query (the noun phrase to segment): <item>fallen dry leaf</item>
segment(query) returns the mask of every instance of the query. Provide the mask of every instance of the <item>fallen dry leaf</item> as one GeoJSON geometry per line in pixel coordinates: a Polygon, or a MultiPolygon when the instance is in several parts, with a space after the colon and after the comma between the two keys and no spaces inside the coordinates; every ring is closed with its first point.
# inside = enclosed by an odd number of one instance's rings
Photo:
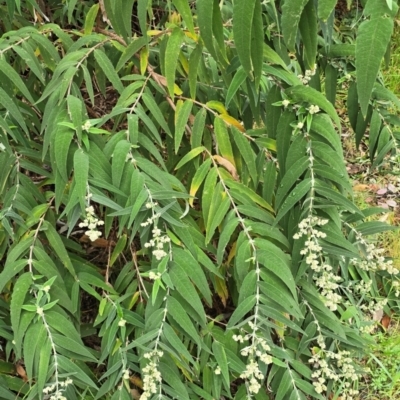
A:
{"type": "Polygon", "coordinates": [[[391,321],[391,320],[390,316],[386,315],[384,315],[381,320],[381,324],[384,329],[387,330],[391,321]]]}
{"type": "Polygon", "coordinates": [[[362,192],[369,191],[370,189],[369,185],[363,184],[357,184],[353,186],[353,190],[357,192],[362,192]]]}

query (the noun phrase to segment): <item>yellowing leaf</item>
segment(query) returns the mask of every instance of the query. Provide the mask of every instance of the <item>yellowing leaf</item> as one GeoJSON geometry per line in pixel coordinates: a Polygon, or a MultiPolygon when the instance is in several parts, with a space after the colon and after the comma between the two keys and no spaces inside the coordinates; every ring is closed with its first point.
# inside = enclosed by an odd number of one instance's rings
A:
{"type": "Polygon", "coordinates": [[[155,36],[163,33],[163,31],[161,30],[149,30],[148,32],[147,30],[147,35],[150,36],[155,36]]]}
{"type": "Polygon", "coordinates": [[[237,120],[231,116],[227,114],[222,114],[221,113],[220,118],[224,120],[227,124],[235,126],[236,128],[242,132],[245,132],[245,129],[241,123],[237,120]]]}
{"type": "Polygon", "coordinates": [[[206,103],[206,105],[207,107],[220,113],[221,114],[228,114],[228,113],[225,107],[221,102],[217,101],[210,101],[206,103]]]}
{"type": "Polygon", "coordinates": [[[149,47],[143,47],[140,52],[140,72],[143,76],[147,68],[149,51],[148,48],[149,47]]]}
{"type": "Polygon", "coordinates": [[[189,65],[188,61],[182,52],[182,50],[179,54],[179,60],[183,68],[187,75],[189,72],[189,65]]]}
{"type": "Polygon", "coordinates": [[[225,308],[226,304],[226,303],[229,297],[229,294],[227,286],[225,280],[222,279],[216,276],[215,279],[216,285],[215,283],[215,288],[217,292],[217,293],[221,300],[225,308]]]}

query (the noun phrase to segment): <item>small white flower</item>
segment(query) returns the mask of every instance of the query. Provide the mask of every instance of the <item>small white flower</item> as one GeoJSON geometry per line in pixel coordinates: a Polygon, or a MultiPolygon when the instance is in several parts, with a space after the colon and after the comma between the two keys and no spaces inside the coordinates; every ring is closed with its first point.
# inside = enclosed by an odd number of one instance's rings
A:
{"type": "Polygon", "coordinates": [[[0,142],[0,152],[3,152],[6,148],[3,143],[0,142]]]}
{"type": "Polygon", "coordinates": [[[37,307],[36,312],[39,316],[43,316],[44,315],[44,311],[42,307],[37,307]]]}
{"type": "Polygon", "coordinates": [[[91,123],[88,119],[82,126],[82,130],[87,131],[91,128],[91,123]]]}
{"type": "Polygon", "coordinates": [[[315,114],[319,112],[320,110],[319,106],[315,105],[311,105],[309,108],[309,113],[311,114],[315,114]]]}
{"type": "Polygon", "coordinates": [[[127,321],[125,319],[121,318],[118,323],[119,328],[120,327],[124,327],[125,326],[127,321]]]}
{"type": "Polygon", "coordinates": [[[290,101],[286,99],[282,101],[282,106],[283,104],[284,108],[287,108],[290,103],[290,101]]]}
{"type": "Polygon", "coordinates": [[[302,129],[304,127],[304,123],[302,122],[298,122],[297,127],[298,129],[302,129]]]}
{"type": "Polygon", "coordinates": [[[214,371],[214,372],[216,375],[220,375],[221,374],[221,370],[219,366],[217,366],[215,370],[214,371]]]}

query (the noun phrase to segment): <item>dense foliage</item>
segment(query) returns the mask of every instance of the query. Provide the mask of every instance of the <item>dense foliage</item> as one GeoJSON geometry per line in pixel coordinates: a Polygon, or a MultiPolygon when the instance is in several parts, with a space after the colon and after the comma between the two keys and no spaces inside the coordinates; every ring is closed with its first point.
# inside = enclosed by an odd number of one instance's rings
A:
{"type": "Polygon", "coordinates": [[[398,171],[399,101],[383,84],[380,75],[381,60],[389,57],[388,50],[398,6],[394,0],[343,1],[331,0],[99,0],[0,1],[0,258],[0,398],[5,399],[261,399],[352,398],[357,395],[358,381],[364,372],[354,361],[362,355],[378,310],[397,310],[397,270],[374,241],[375,234],[392,228],[369,217],[386,211],[378,208],[360,210],[355,204],[340,142],[343,123],[349,121],[358,145],[368,146],[372,167],[398,171]],[[338,88],[348,94],[338,114],[335,107],[338,88]]]}

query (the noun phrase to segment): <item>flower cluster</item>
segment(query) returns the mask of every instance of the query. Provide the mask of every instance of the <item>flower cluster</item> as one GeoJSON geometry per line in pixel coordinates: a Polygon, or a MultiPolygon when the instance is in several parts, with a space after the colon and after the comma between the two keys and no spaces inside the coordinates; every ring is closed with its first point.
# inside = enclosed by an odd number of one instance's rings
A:
{"type": "Polygon", "coordinates": [[[67,399],[64,395],[63,397],[63,392],[67,387],[68,386],[73,383],[72,378],[68,378],[64,381],[58,382],[58,384],[54,383],[49,386],[45,387],[43,390],[43,394],[48,395],[52,394],[51,395],[48,400],[67,400],[67,399]]]}
{"type": "Polygon", "coordinates": [[[342,298],[342,297],[335,292],[339,287],[338,282],[342,280],[340,277],[332,272],[333,267],[326,262],[323,255],[322,248],[319,242],[320,238],[325,238],[326,234],[318,229],[317,226],[322,226],[328,223],[328,220],[311,215],[299,222],[299,232],[292,237],[295,239],[299,239],[306,235],[305,248],[300,251],[301,254],[306,256],[305,261],[315,273],[314,278],[316,284],[321,290],[321,294],[324,299],[326,306],[334,312],[342,298]]]}
{"type": "Polygon", "coordinates": [[[313,355],[309,360],[309,364],[313,364],[314,370],[312,374],[314,388],[317,393],[321,394],[327,390],[326,384],[328,380],[332,380],[336,382],[340,381],[344,381],[343,386],[343,392],[341,395],[343,399],[351,400],[354,396],[358,394],[358,391],[352,388],[352,382],[356,382],[360,377],[355,368],[353,360],[350,356],[350,352],[343,350],[336,353],[331,351],[321,350],[313,355]]]}
{"type": "Polygon", "coordinates": [[[272,357],[267,352],[271,350],[265,339],[255,335],[254,332],[259,329],[250,320],[249,325],[253,329],[253,333],[242,335],[233,335],[233,340],[240,343],[244,343],[246,341],[252,340],[252,343],[241,350],[241,356],[249,357],[249,361],[246,366],[246,370],[239,376],[248,382],[248,392],[257,394],[262,385],[259,381],[264,380],[264,376],[260,370],[256,357],[265,364],[272,364],[272,357]]]}
{"type": "Polygon", "coordinates": [[[160,279],[162,274],[159,272],[156,273],[152,271],[150,271],[149,274],[149,279],[154,281],[160,279]]]}
{"type": "Polygon", "coordinates": [[[158,369],[158,358],[163,356],[163,352],[158,350],[154,350],[144,354],[144,358],[149,359],[149,363],[144,367],[142,371],[143,383],[143,392],[141,396],[141,400],[147,400],[151,398],[153,394],[157,393],[158,384],[159,386],[162,381],[161,373],[158,369]]]}
{"type": "MultiPolygon", "coordinates": [[[[156,227],[154,227],[153,231],[152,229],[153,239],[148,240],[150,241],[143,245],[147,248],[151,247],[155,248],[152,252],[152,254],[157,258],[155,259],[160,260],[168,254],[163,250],[163,248],[165,243],[169,243],[171,239],[167,236],[161,234],[161,230],[156,227]]],[[[153,277],[156,279],[156,276],[153,277]]]]}
{"type": "Polygon", "coordinates": [[[315,68],[311,70],[306,70],[304,76],[300,74],[297,77],[301,80],[304,85],[308,85],[309,82],[315,74],[316,73],[316,69],[315,68]]]}
{"type": "Polygon", "coordinates": [[[384,249],[377,248],[374,243],[367,242],[364,238],[361,233],[353,229],[356,235],[356,238],[359,244],[361,244],[364,249],[365,253],[365,257],[361,258],[355,258],[351,259],[351,263],[357,267],[366,271],[386,271],[392,275],[397,275],[399,272],[399,270],[393,266],[393,260],[387,259],[382,255],[384,249]]]}
{"type": "Polygon", "coordinates": [[[103,234],[97,229],[99,225],[100,226],[104,225],[104,221],[100,220],[96,217],[94,207],[92,206],[88,206],[85,210],[87,214],[85,220],[81,223],[79,225],[80,228],[87,227],[88,229],[85,233],[89,238],[91,241],[95,241],[103,234]]]}
{"type": "Polygon", "coordinates": [[[392,284],[392,286],[395,290],[395,297],[399,297],[400,295],[400,282],[398,281],[393,281],[392,284]]]}

